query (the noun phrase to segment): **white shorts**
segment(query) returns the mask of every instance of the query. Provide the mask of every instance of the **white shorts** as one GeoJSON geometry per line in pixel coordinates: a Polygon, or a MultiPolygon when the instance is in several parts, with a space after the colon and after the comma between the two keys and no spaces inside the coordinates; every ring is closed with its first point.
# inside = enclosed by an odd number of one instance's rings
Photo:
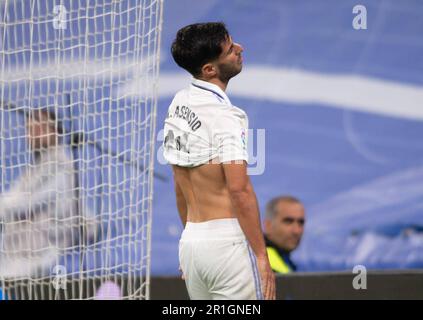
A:
{"type": "Polygon", "coordinates": [[[246,239],[237,219],[217,219],[205,222],[197,223],[187,222],[179,243],[179,259],[189,295],[191,299],[208,300],[226,299],[231,300],[250,300],[263,299],[261,288],[260,279],[255,256],[246,239]]]}

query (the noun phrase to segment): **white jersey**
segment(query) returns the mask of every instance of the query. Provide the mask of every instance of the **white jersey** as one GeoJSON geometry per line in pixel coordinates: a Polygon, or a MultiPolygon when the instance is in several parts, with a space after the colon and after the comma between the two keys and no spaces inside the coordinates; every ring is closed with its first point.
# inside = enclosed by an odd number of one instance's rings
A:
{"type": "Polygon", "coordinates": [[[248,162],[247,142],[248,124],[248,117],[244,111],[232,105],[226,94],[217,85],[194,78],[189,88],[179,91],[175,96],[169,108],[164,127],[164,157],[171,164],[186,167],[195,167],[216,159],[219,163],[236,160],[244,160],[248,162]]]}
{"type": "Polygon", "coordinates": [[[9,190],[0,194],[0,277],[6,277],[27,276],[35,272],[40,268],[49,268],[57,259],[59,251],[75,244],[75,236],[80,234],[80,228],[82,223],[86,224],[88,232],[87,237],[91,237],[96,228],[95,215],[87,208],[78,207],[75,191],[75,172],[70,154],[64,145],[59,145],[42,151],[36,164],[30,167],[16,180],[12,184],[9,190]]]}

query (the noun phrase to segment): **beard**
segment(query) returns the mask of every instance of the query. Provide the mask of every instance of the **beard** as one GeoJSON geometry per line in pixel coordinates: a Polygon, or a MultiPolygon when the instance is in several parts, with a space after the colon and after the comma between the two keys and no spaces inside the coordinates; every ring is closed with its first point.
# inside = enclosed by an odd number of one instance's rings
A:
{"type": "Polygon", "coordinates": [[[219,80],[225,83],[226,83],[232,78],[240,73],[242,69],[242,65],[241,63],[239,64],[220,64],[219,67],[219,80]]]}

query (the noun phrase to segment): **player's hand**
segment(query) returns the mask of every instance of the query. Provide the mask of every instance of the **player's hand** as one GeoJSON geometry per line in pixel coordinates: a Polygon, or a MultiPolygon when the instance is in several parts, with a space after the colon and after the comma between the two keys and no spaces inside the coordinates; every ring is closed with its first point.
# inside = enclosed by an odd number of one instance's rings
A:
{"type": "Polygon", "coordinates": [[[179,266],[179,270],[181,273],[181,277],[184,281],[185,279],[185,275],[184,277],[183,271],[181,267],[182,266],[179,266]]]}
{"type": "Polygon", "coordinates": [[[270,266],[270,264],[267,256],[263,256],[265,257],[258,257],[257,260],[258,267],[261,278],[261,283],[263,295],[265,300],[275,300],[276,296],[275,276],[270,266]]]}

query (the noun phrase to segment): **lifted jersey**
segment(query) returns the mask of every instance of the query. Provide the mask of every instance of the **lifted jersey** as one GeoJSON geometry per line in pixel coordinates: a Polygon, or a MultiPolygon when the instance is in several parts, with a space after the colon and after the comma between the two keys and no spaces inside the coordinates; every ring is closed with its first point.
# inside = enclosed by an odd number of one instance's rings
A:
{"type": "Polygon", "coordinates": [[[248,162],[247,143],[248,117],[244,111],[232,105],[225,93],[217,86],[208,82],[194,79],[189,88],[179,91],[175,96],[169,108],[164,127],[164,157],[171,164],[186,167],[194,167],[207,163],[211,160],[221,162],[244,160],[248,162]]]}

